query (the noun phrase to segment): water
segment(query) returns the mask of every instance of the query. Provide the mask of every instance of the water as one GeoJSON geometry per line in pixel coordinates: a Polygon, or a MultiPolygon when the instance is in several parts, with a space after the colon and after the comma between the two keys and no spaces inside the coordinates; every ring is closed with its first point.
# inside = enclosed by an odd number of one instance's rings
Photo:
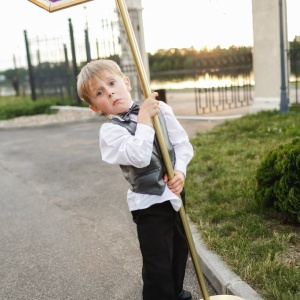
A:
{"type": "Polygon", "coordinates": [[[228,76],[223,76],[221,77],[209,75],[208,73],[203,76],[198,77],[197,81],[193,78],[175,79],[166,79],[152,80],[150,85],[152,90],[163,89],[170,90],[170,89],[174,90],[187,89],[201,88],[224,87],[235,86],[254,85],[253,75],[248,76],[240,75],[236,77],[228,76]]]}

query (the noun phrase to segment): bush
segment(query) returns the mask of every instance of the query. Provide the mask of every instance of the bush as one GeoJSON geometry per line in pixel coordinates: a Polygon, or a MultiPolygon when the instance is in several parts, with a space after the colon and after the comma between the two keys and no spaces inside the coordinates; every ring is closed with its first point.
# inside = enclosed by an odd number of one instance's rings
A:
{"type": "Polygon", "coordinates": [[[50,106],[53,105],[53,101],[35,101],[37,102],[29,101],[23,101],[25,102],[17,103],[6,103],[0,106],[0,120],[2,119],[3,120],[12,118],[20,116],[26,116],[40,114],[46,114],[53,113],[53,111],[51,111],[50,106]]]}
{"type": "Polygon", "coordinates": [[[292,142],[282,145],[277,148],[270,151],[257,169],[256,178],[257,183],[256,198],[259,204],[264,207],[273,207],[278,211],[282,213],[291,221],[295,221],[300,223],[300,138],[296,138],[292,142]]]}

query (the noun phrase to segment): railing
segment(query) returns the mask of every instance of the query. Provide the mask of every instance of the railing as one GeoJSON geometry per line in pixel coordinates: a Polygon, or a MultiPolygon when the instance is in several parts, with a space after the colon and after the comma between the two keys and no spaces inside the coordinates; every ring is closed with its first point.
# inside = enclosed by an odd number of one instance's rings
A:
{"type": "Polygon", "coordinates": [[[195,93],[196,111],[197,114],[203,114],[242,107],[251,105],[253,97],[252,62],[252,56],[251,51],[243,54],[221,55],[213,57],[209,56],[198,60],[195,57],[194,66],[195,93]]]}
{"type": "Polygon", "coordinates": [[[195,88],[195,89],[196,114],[203,114],[221,111],[231,109],[247,106],[251,105],[253,97],[253,87],[250,85],[237,86],[231,85],[233,86],[223,86],[207,88],[195,88]]]}

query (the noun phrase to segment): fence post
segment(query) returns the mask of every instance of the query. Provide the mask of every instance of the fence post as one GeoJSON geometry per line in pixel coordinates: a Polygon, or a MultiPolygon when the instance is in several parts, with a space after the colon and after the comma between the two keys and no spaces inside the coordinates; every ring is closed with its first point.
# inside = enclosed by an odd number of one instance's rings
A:
{"type": "Polygon", "coordinates": [[[27,34],[26,30],[24,30],[24,34],[25,42],[27,57],[28,68],[29,76],[31,91],[31,97],[34,102],[37,98],[36,96],[35,85],[34,77],[32,63],[31,64],[31,59],[27,34]]]}
{"type": "Polygon", "coordinates": [[[14,53],[13,55],[13,59],[15,74],[13,78],[13,82],[12,83],[15,90],[16,96],[19,96],[20,94],[20,81],[17,65],[16,61],[16,57],[14,53]]]}
{"type": "Polygon", "coordinates": [[[66,84],[67,94],[68,92],[69,101],[71,101],[71,93],[70,84],[72,79],[70,75],[69,66],[69,62],[67,48],[66,44],[63,44],[64,51],[65,63],[65,70],[67,78],[66,84]]]}
{"type": "Polygon", "coordinates": [[[97,38],[96,40],[96,47],[97,55],[97,59],[100,59],[99,47],[99,43],[97,38]]]}
{"type": "Polygon", "coordinates": [[[68,19],[69,23],[70,40],[71,44],[72,59],[73,73],[73,82],[74,92],[74,96],[78,105],[81,105],[81,101],[78,95],[76,86],[78,71],[76,59],[75,44],[74,39],[73,28],[71,20],[71,18],[68,19]]]}
{"type": "Polygon", "coordinates": [[[91,60],[91,52],[90,48],[89,35],[88,29],[87,27],[84,31],[85,35],[85,44],[86,50],[87,62],[90,62],[91,60]]]}

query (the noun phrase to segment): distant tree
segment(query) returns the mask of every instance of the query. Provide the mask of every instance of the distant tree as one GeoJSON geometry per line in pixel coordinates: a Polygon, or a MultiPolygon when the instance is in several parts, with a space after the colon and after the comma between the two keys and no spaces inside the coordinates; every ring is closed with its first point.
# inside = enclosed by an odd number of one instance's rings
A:
{"type": "Polygon", "coordinates": [[[298,36],[297,35],[291,43],[290,41],[290,57],[291,69],[291,73],[297,77],[299,77],[300,73],[300,37],[298,36]]]}
{"type": "Polygon", "coordinates": [[[180,49],[176,48],[166,49],[160,49],[153,54],[149,54],[149,62],[151,74],[158,74],[159,72],[174,71],[186,71],[192,74],[196,68],[200,72],[214,72],[229,73],[234,71],[232,70],[239,70],[239,72],[248,72],[252,67],[252,47],[240,47],[232,46],[227,49],[225,49],[218,46],[211,50],[204,48],[197,51],[193,47],[180,49]]]}

